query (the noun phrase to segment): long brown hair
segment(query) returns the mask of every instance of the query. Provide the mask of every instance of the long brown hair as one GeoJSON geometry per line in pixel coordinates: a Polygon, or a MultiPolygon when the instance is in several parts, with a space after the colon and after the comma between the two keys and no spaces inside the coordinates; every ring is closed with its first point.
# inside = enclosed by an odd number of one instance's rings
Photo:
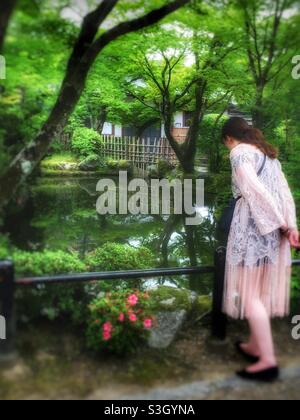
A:
{"type": "Polygon", "coordinates": [[[233,117],[228,120],[224,125],[222,131],[222,140],[225,144],[227,137],[231,137],[243,143],[250,144],[255,146],[265,154],[272,159],[276,159],[278,156],[278,150],[274,146],[267,142],[263,134],[259,129],[251,127],[245,119],[238,117],[233,117]]]}

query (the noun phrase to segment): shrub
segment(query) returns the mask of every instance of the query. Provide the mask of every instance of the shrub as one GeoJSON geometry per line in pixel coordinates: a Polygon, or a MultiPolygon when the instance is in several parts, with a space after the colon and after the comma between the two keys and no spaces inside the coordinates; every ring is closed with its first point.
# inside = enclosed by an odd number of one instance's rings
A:
{"type": "Polygon", "coordinates": [[[9,250],[10,248],[9,242],[7,237],[5,236],[0,236],[0,260],[4,260],[10,257],[11,253],[9,250]]]}
{"type": "Polygon", "coordinates": [[[104,159],[95,154],[92,154],[85,158],[79,165],[79,169],[83,171],[95,171],[100,169],[104,167],[105,165],[104,159]]]}
{"type": "Polygon", "coordinates": [[[87,255],[86,260],[87,267],[91,271],[101,270],[108,271],[128,270],[135,269],[145,269],[153,267],[154,261],[154,257],[150,250],[144,247],[141,247],[137,249],[128,245],[112,243],[108,243],[103,246],[95,250],[87,255]]]}
{"type": "Polygon", "coordinates": [[[109,158],[108,160],[107,158],[106,164],[108,168],[117,171],[126,171],[131,172],[132,170],[132,163],[126,160],[116,160],[109,158]]]}
{"type": "MultiPolygon", "coordinates": [[[[9,253],[4,238],[0,242],[0,254],[5,258],[11,255],[15,263],[18,277],[50,275],[91,271],[107,271],[148,268],[153,265],[154,259],[150,251],[145,248],[136,249],[127,245],[115,244],[107,244],[87,255],[86,261],[81,261],[77,255],[61,251],[55,251],[29,252],[18,250],[9,253]]],[[[124,282],[92,282],[85,284],[52,285],[42,286],[35,288],[19,288],[17,295],[20,316],[26,319],[33,319],[41,316],[46,316],[52,320],[63,315],[70,317],[75,324],[86,324],[89,303],[98,296],[100,291],[109,290],[113,287],[124,287],[124,282]]],[[[137,280],[133,285],[140,285],[137,280]]]]}
{"type": "Polygon", "coordinates": [[[20,276],[37,276],[61,274],[75,272],[81,272],[87,270],[85,265],[76,254],[72,254],[62,251],[51,251],[47,250],[40,252],[29,252],[17,250],[13,252],[13,258],[15,262],[17,274],[20,276]]]}
{"type": "Polygon", "coordinates": [[[126,160],[121,160],[118,162],[118,166],[119,170],[131,170],[132,166],[131,162],[130,162],[126,160]]]}
{"type": "Polygon", "coordinates": [[[171,163],[166,160],[162,159],[160,159],[157,164],[157,166],[158,176],[161,178],[165,178],[174,168],[174,167],[171,163]]]}
{"type": "Polygon", "coordinates": [[[127,290],[124,290],[106,294],[93,301],[89,308],[89,312],[87,335],[87,344],[89,348],[96,352],[103,351],[108,351],[119,355],[134,352],[138,346],[145,342],[153,325],[154,319],[151,311],[148,294],[143,292],[127,290]]]}
{"type": "Polygon", "coordinates": [[[106,162],[108,168],[115,170],[119,169],[118,168],[118,161],[110,158],[108,158],[106,162]]]}
{"type": "Polygon", "coordinates": [[[101,151],[102,143],[102,138],[100,134],[94,130],[87,128],[83,127],[79,127],[74,130],[72,141],[72,149],[77,156],[83,157],[83,158],[101,151]]]}
{"type": "MultiPolygon", "coordinates": [[[[66,287],[63,285],[53,285],[41,286],[37,288],[21,288],[17,289],[18,314],[22,319],[33,319],[44,315],[50,319],[54,319],[62,315],[68,315],[74,323],[82,323],[86,318],[86,314],[88,303],[84,285],[70,285],[66,287]]],[[[15,263],[18,277],[29,276],[39,276],[69,273],[82,272],[86,271],[86,267],[76,254],[72,254],[61,251],[54,251],[30,252],[15,250],[13,253],[13,259],[15,263]]]]}

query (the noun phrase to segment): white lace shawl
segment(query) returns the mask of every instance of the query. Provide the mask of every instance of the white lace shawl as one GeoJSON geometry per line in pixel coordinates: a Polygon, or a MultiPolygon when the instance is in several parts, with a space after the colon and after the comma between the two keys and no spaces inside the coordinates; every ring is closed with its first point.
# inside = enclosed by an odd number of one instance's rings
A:
{"type": "Polygon", "coordinates": [[[297,227],[295,204],[287,180],[283,173],[280,162],[276,159],[267,158],[264,169],[258,178],[257,173],[262,165],[264,157],[263,153],[254,146],[245,144],[241,144],[232,150],[230,156],[232,167],[232,186],[234,197],[242,196],[236,207],[228,243],[227,262],[232,265],[240,265],[253,266],[258,265],[260,261],[267,259],[273,262],[277,260],[281,240],[279,228],[286,224],[291,228],[297,227]]]}

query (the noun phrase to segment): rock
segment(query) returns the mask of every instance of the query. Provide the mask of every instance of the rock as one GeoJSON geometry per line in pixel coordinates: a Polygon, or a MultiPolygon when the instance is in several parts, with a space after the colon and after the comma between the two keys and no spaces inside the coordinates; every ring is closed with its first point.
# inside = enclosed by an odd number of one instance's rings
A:
{"type": "Polygon", "coordinates": [[[194,304],[196,301],[198,297],[197,293],[192,291],[191,291],[189,296],[189,300],[191,304],[194,304]]]}
{"type": "Polygon", "coordinates": [[[210,311],[212,308],[212,298],[211,296],[203,295],[201,296],[197,296],[194,305],[195,303],[195,308],[198,314],[200,315],[210,311]]]}
{"type": "Polygon", "coordinates": [[[153,164],[153,165],[148,166],[148,174],[150,178],[158,178],[158,169],[157,165],[153,164]]]}
{"type": "Polygon", "coordinates": [[[196,299],[197,299],[197,295],[190,291],[185,289],[178,289],[173,287],[167,286],[161,286],[149,291],[151,296],[154,307],[157,312],[163,312],[167,305],[167,310],[172,311],[185,310],[189,313],[192,309],[196,299]]]}
{"type": "Polygon", "coordinates": [[[174,298],[171,298],[167,300],[161,301],[160,304],[164,306],[172,306],[175,302],[176,301],[176,297],[172,297],[174,298]]]}
{"type": "Polygon", "coordinates": [[[148,342],[149,347],[157,349],[164,349],[168,347],[173,341],[180,330],[187,317],[187,310],[179,310],[181,311],[165,312],[159,312],[156,316],[158,326],[152,329],[148,342]]]}
{"type": "Polygon", "coordinates": [[[30,376],[31,372],[30,368],[21,360],[19,360],[10,368],[8,368],[2,371],[2,376],[5,380],[10,381],[14,381],[26,378],[30,376]]]}
{"type": "Polygon", "coordinates": [[[39,351],[36,355],[36,359],[38,362],[47,364],[56,361],[56,356],[53,355],[47,352],[43,351],[39,351]]]}
{"type": "Polygon", "coordinates": [[[59,164],[58,167],[59,170],[66,171],[77,170],[77,165],[78,164],[74,163],[63,162],[59,164]]]}
{"type": "Polygon", "coordinates": [[[101,165],[101,158],[96,155],[92,155],[83,160],[79,165],[79,169],[82,171],[94,171],[99,170],[99,169],[101,165]]]}

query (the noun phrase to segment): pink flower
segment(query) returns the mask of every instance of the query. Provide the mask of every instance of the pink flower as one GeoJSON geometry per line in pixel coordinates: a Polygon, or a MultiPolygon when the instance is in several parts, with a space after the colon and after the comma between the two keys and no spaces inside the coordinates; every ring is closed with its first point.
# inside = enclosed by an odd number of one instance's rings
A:
{"type": "Polygon", "coordinates": [[[138,302],[138,298],[135,294],[131,294],[133,295],[129,296],[128,300],[127,300],[130,305],[131,306],[135,306],[138,302]]]}
{"type": "Polygon", "coordinates": [[[107,331],[104,331],[103,334],[103,340],[105,341],[109,341],[111,338],[111,333],[107,331]]]}
{"type": "Polygon", "coordinates": [[[111,333],[112,329],[112,324],[110,322],[106,322],[103,326],[103,329],[104,333],[111,333]]]}
{"type": "Polygon", "coordinates": [[[137,321],[137,317],[134,313],[130,313],[129,316],[129,320],[132,322],[136,322],[137,321]]]}
{"type": "Polygon", "coordinates": [[[122,312],[119,316],[119,320],[120,322],[124,322],[125,318],[125,316],[122,312]]]}
{"type": "Polygon", "coordinates": [[[150,319],[145,319],[144,322],[144,327],[147,329],[151,329],[152,327],[152,320],[150,319]]]}

